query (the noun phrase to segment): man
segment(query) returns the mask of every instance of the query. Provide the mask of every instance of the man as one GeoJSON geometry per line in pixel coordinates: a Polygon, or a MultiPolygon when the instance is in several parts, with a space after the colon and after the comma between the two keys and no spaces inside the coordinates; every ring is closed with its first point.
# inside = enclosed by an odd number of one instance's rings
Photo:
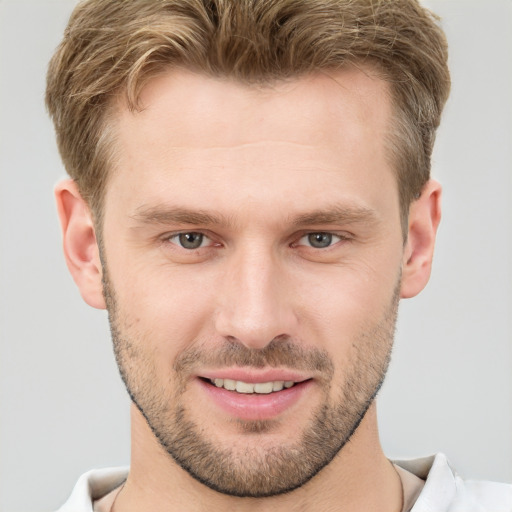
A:
{"type": "Polygon", "coordinates": [[[373,510],[511,510],[512,490],[507,486],[487,483],[465,484],[453,472],[443,456],[399,465],[390,463],[379,445],[375,401],[389,362],[399,298],[416,296],[428,282],[440,209],[440,186],[429,177],[432,142],[449,89],[445,40],[432,15],[413,1],[135,1],[93,0],[78,5],[49,68],[47,98],[63,160],[72,179],[58,185],[56,193],[68,266],[87,304],[108,310],[117,363],[132,400],[132,457],[130,470],[107,470],[84,475],[63,510],[373,510]]]}

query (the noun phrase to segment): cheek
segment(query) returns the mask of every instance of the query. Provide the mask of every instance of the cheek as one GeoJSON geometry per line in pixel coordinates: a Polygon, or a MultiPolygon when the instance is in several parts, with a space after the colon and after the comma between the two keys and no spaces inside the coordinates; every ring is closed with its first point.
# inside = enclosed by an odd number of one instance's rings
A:
{"type": "Polygon", "coordinates": [[[300,338],[307,344],[313,343],[329,352],[338,365],[345,365],[351,360],[355,346],[362,338],[369,338],[386,323],[390,313],[399,280],[399,265],[393,268],[387,267],[386,273],[372,266],[359,263],[349,268],[329,269],[320,280],[316,278],[304,281],[299,289],[301,300],[296,316],[300,319],[300,338]]]}
{"type": "Polygon", "coordinates": [[[109,273],[114,286],[121,325],[126,329],[126,334],[133,342],[143,346],[146,351],[151,350],[157,361],[165,361],[171,364],[179,353],[197,340],[202,339],[211,319],[212,297],[207,294],[211,289],[197,273],[184,271],[180,268],[165,265],[142,265],[133,260],[131,265],[120,265],[109,273]]]}
{"type": "Polygon", "coordinates": [[[363,261],[341,266],[331,266],[308,273],[303,273],[300,279],[300,285],[297,289],[300,297],[303,313],[314,312],[314,316],[325,323],[331,323],[346,322],[347,318],[352,320],[346,326],[357,322],[358,318],[367,318],[378,317],[391,299],[399,277],[399,264],[392,267],[381,268],[363,261]]]}

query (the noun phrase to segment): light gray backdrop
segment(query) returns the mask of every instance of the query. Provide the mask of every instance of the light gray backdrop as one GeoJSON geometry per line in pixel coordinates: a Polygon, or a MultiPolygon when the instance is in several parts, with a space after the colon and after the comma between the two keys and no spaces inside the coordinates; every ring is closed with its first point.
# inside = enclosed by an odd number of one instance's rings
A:
{"type": "MultiPolygon", "coordinates": [[[[446,110],[433,161],[433,174],[444,183],[444,210],[432,280],[423,295],[402,304],[396,348],[389,377],[380,397],[380,416],[383,445],[391,457],[418,456],[444,450],[464,477],[512,481],[512,291],[511,274],[512,200],[512,1],[435,0],[428,3],[441,14],[450,41],[453,93],[446,110]]],[[[47,63],[60,38],[74,0],[0,0],[0,419],[0,510],[6,512],[36,512],[53,510],[65,500],[78,476],[92,467],[125,464],[129,461],[129,429],[128,402],[111,353],[106,314],[86,307],[67,272],[60,249],[60,237],[52,194],[53,185],[64,173],[55,146],[52,127],[43,107],[44,78],[47,63]]]]}

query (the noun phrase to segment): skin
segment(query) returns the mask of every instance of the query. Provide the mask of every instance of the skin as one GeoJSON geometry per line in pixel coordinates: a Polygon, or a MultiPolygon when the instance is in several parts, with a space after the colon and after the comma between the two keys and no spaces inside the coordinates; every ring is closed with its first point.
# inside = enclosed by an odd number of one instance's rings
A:
{"type": "MultiPolygon", "coordinates": [[[[274,340],[286,339],[305,350],[322,350],[332,363],[331,388],[324,387],[325,374],[303,371],[311,383],[294,404],[274,418],[272,429],[252,434],[207,397],[196,376],[223,368],[198,367],[183,380],[186,413],[208,440],[221,449],[232,449],[241,461],[246,450],[257,455],[278,446],[295,446],[322,403],[334,403],[356,367],[360,369],[384,360],[392,343],[392,332],[372,342],[369,333],[389,322],[396,290],[401,298],[413,297],[425,287],[430,274],[435,235],[440,218],[440,186],[431,180],[410,209],[407,243],[402,237],[397,183],[385,150],[385,136],[392,118],[387,84],[359,70],[348,68],[329,75],[318,74],[260,89],[177,70],[152,80],[142,92],[142,110],[133,114],[120,100],[116,128],[117,162],[107,185],[102,236],[108,279],[117,301],[118,325],[132,346],[126,366],[136,387],[145,378],[134,362],[145,360],[166,400],[179,383],[173,380],[173,363],[191,348],[213,354],[231,340],[253,351],[264,350],[274,340]],[[180,247],[177,232],[199,232],[206,237],[203,246],[193,251],[180,247]],[[309,233],[333,233],[333,244],[321,249],[310,246],[309,233]],[[356,343],[366,337],[367,362],[357,362],[356,343]],[[191,213],[207,213],[211,218],[195,218],[191,213]]],[[[371,404],[349,443],[315,477],[291,493],[265,498],[239,498],[216,492],[194,479],[167,455],[137,408],[132,406],[132,455],[130,475],[115,504],[115,510],[262,510],[362,510],[401,511],[402,498],[400,480],[379,446],[375,404],[371,404]]],[[[64,181],[56,190],[67,264],[87,304],[105,309],[102,281],[103,271],[93,218],[72,181],[64,181]]]]}

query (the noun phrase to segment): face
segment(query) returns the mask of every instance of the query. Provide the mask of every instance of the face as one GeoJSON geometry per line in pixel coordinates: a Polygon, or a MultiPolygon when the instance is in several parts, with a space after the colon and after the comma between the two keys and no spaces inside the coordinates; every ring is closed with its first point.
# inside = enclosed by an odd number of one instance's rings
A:
{"type": "Polygon", "coordinates": [[[223,493],[240,496],[269,496],[292,490],[308,481],[336,456],[358,426],[380,386],[388,364],[395,323],[403,252],[397,183],[387,160],[384,142],[391,116],[386,84],[357,70],[348,69],[329,75],[316,75],[259,89],[177,70],[152,81],[142,94],[143,111],[134,113],[122,106],[116,123],[118,159],[106,191],[103,232],[104,287],[118,363],[129,393],[168,455],[198,480],[223,493]]]}

